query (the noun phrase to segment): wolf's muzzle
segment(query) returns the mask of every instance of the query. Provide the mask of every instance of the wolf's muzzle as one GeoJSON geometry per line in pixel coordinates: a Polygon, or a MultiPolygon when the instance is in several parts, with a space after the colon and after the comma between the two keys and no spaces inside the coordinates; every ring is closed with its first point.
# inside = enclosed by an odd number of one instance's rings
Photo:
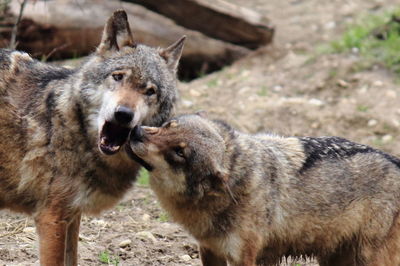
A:
{"type": "Polygon", "coordinates": [[[134,112],[129,108],[125,106],[118,106],[115,111],[114,114],[115,121],[121,124],[127,124],[131,122],[133,120],[134,116],[134,112]]]}
{"type": "Polygon", "coordinates": [[[144,133],[143,129],[139,126],[136,126],[132,129],[130,137],[130,141],[137,142],[141,142],[143,141],[144,133]]]}

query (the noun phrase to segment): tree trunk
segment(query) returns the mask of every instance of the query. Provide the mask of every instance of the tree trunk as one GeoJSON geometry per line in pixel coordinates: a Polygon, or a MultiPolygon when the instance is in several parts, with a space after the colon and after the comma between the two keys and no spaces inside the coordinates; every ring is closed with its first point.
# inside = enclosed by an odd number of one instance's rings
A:
{"type": "MultiPolygon", "coordinates": [[[[120,1],[98,0],[75,1],[56,0],[54,1],[43,1],[29,2],[25,8],[24,15],[17,36],[17,49],[26,51],[38,58],[49,58],[56,59],[76,57],[89,54],[94,51],[100,40],[104,24],[113,11],[122,8],[126,10],[135,40],[139,43],[143,43],[148,45],[165,47],[171,44],[185,34],[187,38],[181,61],[182,72],[185,78],[190,78],[203,72],[206,73],[222,67],[248,54],[249,50],[245,48],[208,37],[201,33],[178,26],[171,20],[158,14],[148,10],[142,6],[129,3],[121,3],[120,1]]],[[[11,27],[2,27],[0,21],[0,43],[2,47],[6,47],[11,33],[11,27]]],[[[13,0],[10,6],[10,11],[14,18],[19,11],[19,1],[13,0]]],[[[7,21],[8,25],[13,21],[10,17],[7,21]]]]}
{"type": "Polygon", "coordinates": [[[223,0],[170,0],[166,1],[152,0],[122,0],[122,1],[140,4],[156,12],[164,15],[172,19],[178,24],[190,29],[201,32],[208,36],[238,45],[253,49],[263,46],[271,42],[273,37],[274,29],[270,24],[267,18],[252,10],[232,4],[223,0]]]}

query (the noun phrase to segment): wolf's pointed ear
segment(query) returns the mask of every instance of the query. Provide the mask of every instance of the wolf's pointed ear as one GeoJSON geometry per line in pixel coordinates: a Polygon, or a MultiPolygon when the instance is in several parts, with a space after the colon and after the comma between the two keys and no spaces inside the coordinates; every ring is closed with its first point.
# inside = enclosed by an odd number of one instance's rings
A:
{"type": "Polygon", "coordinates": [[[160,56],[165,59],[166,62],[170,70],[174,73],[176,73],[177,68],[182,52],[186,36],[184,35],[177,41],[173,44],[171,45],[167,48],[161,50],[160,52],[160,56]]]}
{"type": "Polygon", "coordinates": [[[128,21],[126,12],[123,10],[117,10],[111,15],[106,24],[104,28],[101,42],[97,49],[98,54],[103,54],[109,51],[117,51],[125,46],[129,46],[134,47],[135,45],[128,21]]]}
{"type": "Polygon", "coordinates": [[[237,204],[237,201],[230,187],[229,182],[229,174],[222,170],[219,170],[218,168],[214,174],[222,186],[223,190],[225,190],[229,195],[234,203],[237,204]]]}

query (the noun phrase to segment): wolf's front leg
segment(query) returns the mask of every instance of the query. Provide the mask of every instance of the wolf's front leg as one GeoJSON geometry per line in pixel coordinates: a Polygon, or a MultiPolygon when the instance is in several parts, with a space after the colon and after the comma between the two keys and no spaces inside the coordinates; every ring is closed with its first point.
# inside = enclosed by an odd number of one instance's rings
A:
{"type": "Polygon", "coordinates": [[[78,265],[78,250],[79,230],[81,218],[81,214],[79,213],[74,217],[73,221],[69,225],[67,229],[67,238],[65,256],[65,265],[68,266],[74,266],[78,265]]]}
{"type": "Polygon", "coordinates": [[[35,217],[35,221],[39,237],[40,251],[40,264],[43,266],[60,266],[64,265],[66,243],[67,231],[69,221],[65,219],[60,211],[60,207],[56,208],[46,207],[35,217]]]}
{"type": "Polygon", "coordinates": [[[200,253],[202,264],[204,266],[227,266],[227,263],[225,258],[220,257],[214,253],[214,252],[207,248],[202,246],[200,246],[200,253]]]}

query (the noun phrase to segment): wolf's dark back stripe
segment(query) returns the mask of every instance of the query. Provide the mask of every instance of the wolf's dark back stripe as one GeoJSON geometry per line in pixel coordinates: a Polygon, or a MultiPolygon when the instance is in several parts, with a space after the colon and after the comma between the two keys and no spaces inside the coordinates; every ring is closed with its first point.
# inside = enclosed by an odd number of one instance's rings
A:
{"type": "Polygon", "coordinates": [[[303,146],[306,157],[306,159],[300,172],[303,172],[310,168],[314,166],[316,162],[325,159],[338,159],[347,158],[360,153],[371,153],[371,152],[384,154],[368,146],[355,143],[342,138],[336,137],[326,137],[312,138],[304,137],[299,139],[303,146]]]}
{"type": "MultiPolygon", "coordinates": [[[[32,72],[25,74],[29,76],[29,82],[36,85],[29,87],[22,93],[23,101],[20,103],[24,105],[21,107],[21,115],[36,114],[41,103],[38,101],[32,99],[40,99],[45,96],[46,98],[46,109],[48,105],[48,102],[54,95],[49,98],[50,94],[56,91],[58,91],[57,84],[56,84],[50,88],[46,86],[51,82],[68,78],[75,71],[64,68],[55,68],[51,67],[39,68],[38,69],[32,66],[30,71],[32,72]],[[47,97],[46,97],[46,93],[48,93],[47,97]]],[[[39,62],[35,61],[31,64],[42,64],[39,62]]]]}
{"type": "Polygon", "coordinates": [[[388,160],[394,164],[400,169],[400,159],[397,158],[393,156],[386,153],[380,152],[378,153],[381,153],[384,157],[384,158],[388,160]]]}
{"type": "Polygon", "coordinates": [[[225,121],[217,119],[213,120],[213,122],[214,122],[224,129],[227,132],[234,132],[233,128],[227,123],[225,121]]]}
{"type": "MultiPolygon", "coordinates": [[[[47,86],[51,81],[66,79],[68,77],[73,73],[74,73],[74,70],[63,68],[57,69],[59,68],[50,68],[46,69],[42,69],[39,73],[36,73],[37,75],[37,81],[39,86],[43,88],[47,86]]],[[[36,74],[35,73],[31,73],[34,74],[36,74]]]]}

